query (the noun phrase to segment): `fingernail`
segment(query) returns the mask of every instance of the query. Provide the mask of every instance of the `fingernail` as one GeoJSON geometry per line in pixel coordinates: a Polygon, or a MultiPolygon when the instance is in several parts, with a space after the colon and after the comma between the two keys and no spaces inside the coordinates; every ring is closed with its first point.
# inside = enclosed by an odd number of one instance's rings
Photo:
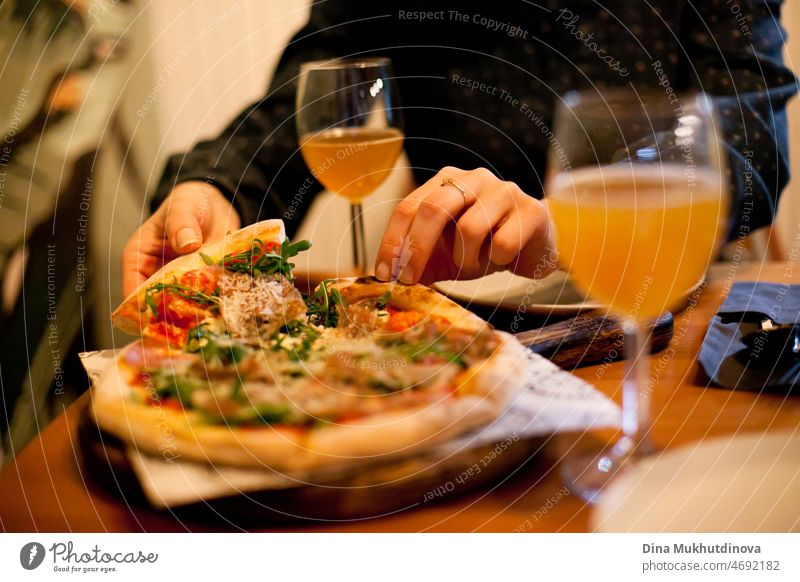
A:
{"type": "Polygon", "coordinates": [[[410,284],[414,284],[414,270],[409,266],[405,266],[402,270],[399,276],[399,281],[403,283],[410,284]]]}
{"type": "Polygon", "coordinates": [[[378,265],[376,269],[375,275],[378,280],[383,281],[389,281],[391,277],[391,270],[389,264],[385,261],[381,261],[378,265]]]}
{"type": "Polygon", "coordinates": [[[178,231],[176,238],[176,242],[180,250],[188,246],[193,245],[199,242],[195,232],[192,228],[187,227],[178,231]]]}

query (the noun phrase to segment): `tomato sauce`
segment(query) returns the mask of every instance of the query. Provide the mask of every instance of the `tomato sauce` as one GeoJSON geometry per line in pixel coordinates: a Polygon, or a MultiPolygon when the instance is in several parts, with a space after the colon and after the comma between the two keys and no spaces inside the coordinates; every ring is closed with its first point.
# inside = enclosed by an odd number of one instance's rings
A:
{"type": "Polygon", "coordinates": [[[387,325],[390,330],[396,332],[402,332],[412,327],[424,319],[425,315],[424,313],[417,311],[399,311],[392,308],[388,309],[390,316],[387,325]]]}
{"type": "MultiPolygon", "coordinates": [[[[165,288],[156,299],[158,303],[157,316],[150,324],[148,330],[150,335],[172,344],[183,344],[187,341],[188,330],[196,326],[210,314],[208,306],[200,305],[182,296],[178,292],[165,288]]],[[[214,266],[185,272],[179,279],[179,284],[192,290],[211,296],[218,288],[222,271],[214,266]]]]}

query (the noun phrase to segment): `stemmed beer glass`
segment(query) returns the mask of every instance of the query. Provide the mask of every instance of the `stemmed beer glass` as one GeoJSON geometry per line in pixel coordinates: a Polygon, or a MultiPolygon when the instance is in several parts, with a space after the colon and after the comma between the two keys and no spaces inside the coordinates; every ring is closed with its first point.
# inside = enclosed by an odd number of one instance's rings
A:
{"type": "Polygon", "coordinates": [[[621,467],[647,453],[651,426],[647,326],[662,312],[675,307],[704,274],[713,259],[727,227],[728,190],[724,154],[716,134],[712,100],[704,94],[678,95],[672,93],[644,94],[622,89],[608,92],[569,93],[556,109],[545,190],[549,211],[555,227],[560,262],[583,292],[609,306],[610,312],[622,320],[626,336],[625,352],[628,365],[622,391],[622,436],[612,447],[598,454],[568,457],[562,465],[562,474],[571,489],[592,503],[621,467]]]}
{"type": "Polygon", "coordinates": [[[301,65],[296,102],[296,124],[302,154],[307,165],[316,178],[329,190],[348,199],[351,204],[353,254],[356,274],[363,277],[367,272],[367,263],[362,200],[386,180],[403,148],[404,139],[402,118],[390,60],[386,58],[367,58],[309,62],[301,65]]]}

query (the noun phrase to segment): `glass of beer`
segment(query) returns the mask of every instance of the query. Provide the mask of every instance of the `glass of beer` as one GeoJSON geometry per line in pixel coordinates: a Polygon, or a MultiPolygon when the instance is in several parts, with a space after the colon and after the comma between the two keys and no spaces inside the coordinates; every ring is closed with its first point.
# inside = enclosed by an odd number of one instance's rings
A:
{"type": "Polygon", "coordinates": [[[609,306],[611,314],[621,319],[625,333],[626,374],[622,389],[622,436],[612,447],[601,452],[567,457],[562,464],[562,475],[570,488],[592,503],[621,467],[650,452],[650,402],[647,326],[663,312],[675,308],[702,278],[727,231],[728,189],[725,155],[717,136],[712,100],[704,94],[680,95],[671,92],[639,94],[633,88],[600,93],[569,93],[557,107],[549,155],[545,191],[561,263],[576,284],[587,295],[609,306]]]}
{"type": "Polygon", "coordinates": [[[404,138],[402,116],[390,60],[386,58],[366,58],[308,62],[301,65],[296,101],[296,123],[301,152],[305,161],[315,178],[327,189],[348,199],[351,205],[352,233],[352,246],[356,274],[363,277],[367,272],[367,262],[362,200],[387,179],[402,151],[404,138]]]}

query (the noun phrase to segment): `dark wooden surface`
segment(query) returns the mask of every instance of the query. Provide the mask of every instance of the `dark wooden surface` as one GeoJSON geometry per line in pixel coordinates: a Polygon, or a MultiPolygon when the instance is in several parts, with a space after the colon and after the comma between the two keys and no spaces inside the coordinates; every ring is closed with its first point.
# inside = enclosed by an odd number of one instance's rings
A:
{"type": "MultiPolygon", "coordinates": [[[[80,406],[86,404],[87,396],[67,410],[0,473],[0,528],[6,531],[213,531],[247,529],[276,529],[284,531],[587,531],[591,509],[573,495],[565,494],[557,469],[560,457],[581,447],[615,438],[615,431],[602,431],[589,435],[566,434],[544,440],[525,463],[513,468],[505,478],[461,496],[457,490],[440,500],[377,519],[349,521],[318,521],[264,527],[206,520],[150,510],[120,497],[115,490],[88,480],[79,465],[78,424],[80,406]]],[[[793,429],[800,424],[800,401],[795,397],[711,388],[696,366],[696,358],[708,321],[722,300],[729,283],[727,265],[712,271],[709,285],[691,300],[687,309],[674,315],[674,336],[669,348],[653,356],[653,438],[657,446],[668,448],[720,435],[793,429]]],[[[574,373],[618,401],[624,370],[622,361],[579,368],[574,373]]],[[[737,279],[800,283],[800,270],[785,274],[784,264],[738,266],[737,279]]]]}

